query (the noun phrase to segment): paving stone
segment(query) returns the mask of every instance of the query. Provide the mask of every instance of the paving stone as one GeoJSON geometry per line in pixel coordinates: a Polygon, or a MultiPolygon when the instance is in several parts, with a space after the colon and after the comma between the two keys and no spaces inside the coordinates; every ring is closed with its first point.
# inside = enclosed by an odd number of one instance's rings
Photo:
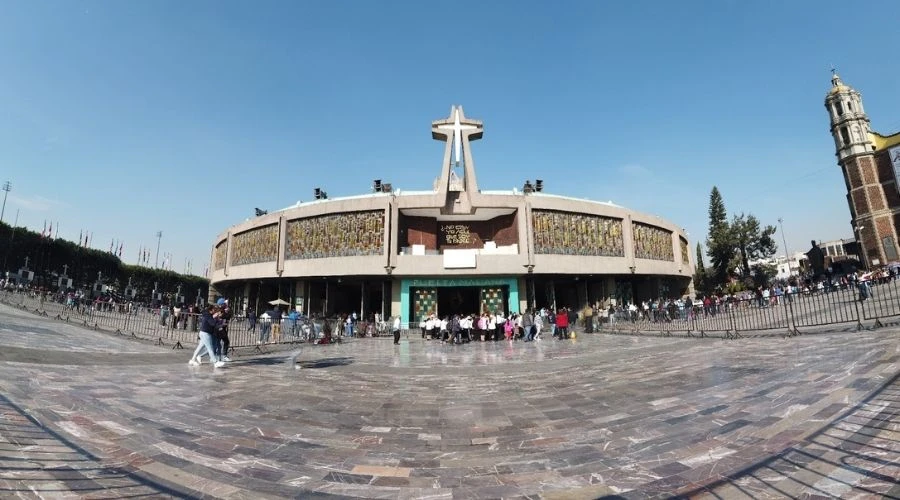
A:
{"type": "Polygon", "coordinates": [[[592,334],[570,341],[525,343],[491,342],[456,346],[411,339],[402,354],[388,339],[352,339],[341,345],[305,347],[299,359],[302,371],[289,366],[288,350],[265,353],[238,352],[225,368],[187,366],[190,349],[174,350],[39,317],[0,305],[0,466],[6,470],[0,488],[15,496],[34,496],[34,490],[84,498],[139,496],[170,498],[589,498],[742,497],[765,498],[833,496],[871,498],[892,495],[900,475],[900,386],[897,361],[898,326],[863,332],[839,331],[797,337],[755,336],[733,341],[592,334]]]}

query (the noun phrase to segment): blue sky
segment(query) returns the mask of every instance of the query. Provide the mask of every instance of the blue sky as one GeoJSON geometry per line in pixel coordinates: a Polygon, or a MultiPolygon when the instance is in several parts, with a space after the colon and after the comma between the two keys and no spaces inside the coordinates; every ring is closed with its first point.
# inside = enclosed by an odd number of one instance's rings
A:
{"type": "Polygon", "coordinates": [[[833,1],[575,2],[235,2],[159,1],[16,1],[0,4],[0,180],[13,182],[4,218],[40,231],[45,220],[59,225],[60,236],[76,241],[81,230],[94,232],[93,247],[107,249],[112,239],[124,242],[124,261],[135,263],[141,245],[155,251],[157,230],[163,230],[161,253],[171,253],[178,272],[190,258],[195,272],[204,272],[215,234],[252,215],[254,207],[273,210],[311,199],[313,187],[320,186],[332,197],[365,193],[377,177],[401,189],[428,189],[439,172],[443,145],[430,138],[430,121],[447,116],[451,104],[462,104],[468,116],[485,121],[484,139],[472,146],[481,189],[520,187],[525,179],[543,178],[548,192],[607,201],[667,218],[688,231],[693,242],[705,240],[709,191],[718,184],[730,214],[749,211],[770,225],[782,216],[790,250],[807,249],[810,241],[852,236],[844,189],[823,104],[833,63],[845,82],[860,90],[874,130],[887,134],[900,130],[900,68],[894,62],[900,2],[874,1],[857,4],[833,1]]]}

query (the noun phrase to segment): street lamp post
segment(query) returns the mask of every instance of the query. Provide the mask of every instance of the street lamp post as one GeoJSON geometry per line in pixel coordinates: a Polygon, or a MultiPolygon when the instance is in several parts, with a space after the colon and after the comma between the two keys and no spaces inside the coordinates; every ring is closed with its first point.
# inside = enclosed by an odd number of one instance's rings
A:
{"type": "Polygon", "coordinates": [[[865,226],[859,225],[855,225],[854,228],[857,243],[858,257],[863,265],[866,272],[870,271],[869,270],[868,259],[862,240],[862,230],[865,229],[865,226]]]}
{"type": "Polygon", "coordinates": [[[786,261],[787,269],[788,279],[791,277],[792,273],[791,274],[790,256],[788,248],[786,241],[786,236],[783,227],[783,219],[779,217],[778,220],[781,229],[786,257],[786,261]]]}
{"type": "Polygon", "coordinates": [[[0,209],[0,224],[3,220],[3,216],[5,213],[5,207],[7,199],[8,194],[11,190],[11,185],[10,181],[6,181],[2,186],[2,190],[5,192],[3,202],[2,209],[0,209]]]}
{"type": "Polygon", "coordinates": [[[159,266],[158,258],[159,256],[159,252],[162,234],[162,231],[157,231],[156,235],[158,239],[158,243],[156,253],[155,262],[155,267],[158,268],[159,266]]]}

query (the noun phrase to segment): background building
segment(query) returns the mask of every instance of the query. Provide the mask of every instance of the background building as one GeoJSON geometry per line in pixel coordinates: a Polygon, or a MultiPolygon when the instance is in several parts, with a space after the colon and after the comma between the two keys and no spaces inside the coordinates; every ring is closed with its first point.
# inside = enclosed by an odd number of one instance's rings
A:
{"type": "Polygon", "coordinates": [[[659,217],[638,213],[617,205],[548,194],[542,180],[526,181],[522,190],[479,190],[469,143],[483,136],[483,123],[466,118],[461,107],[452,107],[450,118],[432,122],[432,138],[446,142],[440,176],[433,188],[425,191],[402,191],[375,179],[371,194],[329,200],[325,191],[317,188],[315,201],[300,204],[234,225],[219,235],[212,249],[211,281],[219,294],[232,298],[241,309],[264,307],[269,300],[281,298],[308,315],[328,315],[346,313],[400,315],[404,324],[429,314],[474,313],[485,311],[522,311],[530,307],[581,307],[662,297],[679,297],[688,293],[693,269],[689,241],[681,228],[659,217]]]}
{"type": "Polygon", "coordinates": [[[845,182],[853,232],[860,244],[863,263],[867,267],[874,268],[898,261],[898,234],[900,226],[900,193],[897,179],[900,172],[900,133],[884,136],[871,130],[860,93],[842,82],[836,72],[832,78],[832,87],[825,99],[825,106],[829,114],[832,134],[835,142],[836,154],[845,182]]]}

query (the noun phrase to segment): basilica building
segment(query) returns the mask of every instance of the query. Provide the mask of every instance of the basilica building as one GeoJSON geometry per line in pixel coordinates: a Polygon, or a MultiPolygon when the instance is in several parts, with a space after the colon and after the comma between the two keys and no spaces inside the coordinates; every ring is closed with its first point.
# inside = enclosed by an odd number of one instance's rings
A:
{"type": "Polygon", "coordinates": [[[531,308],[580,308],[662,298],[677,298],[689,293],[694,266],[686,233],[673,222],[613,204],[548,193],[542,180],[526,181],[520,190],[488,190],[479,188],[470,142],[484,137],[483,122],[466,117],[461,106],[453,106],[448,117],[431,123],[432,138],[446,143],[436,183],[425,190],[402,190],[376,179],[370,191],[356,196],[330,199],[323,190],[316,189],[316,199],[244,221],[225,229],[211,245],[211,282],[219,294],[232,299],[240,311],[265,307],[269,300],[282,299],[304,314],[327,316],[342,314],[401,316],[404,326],[431,314],[518,312],[531,308]]]}

